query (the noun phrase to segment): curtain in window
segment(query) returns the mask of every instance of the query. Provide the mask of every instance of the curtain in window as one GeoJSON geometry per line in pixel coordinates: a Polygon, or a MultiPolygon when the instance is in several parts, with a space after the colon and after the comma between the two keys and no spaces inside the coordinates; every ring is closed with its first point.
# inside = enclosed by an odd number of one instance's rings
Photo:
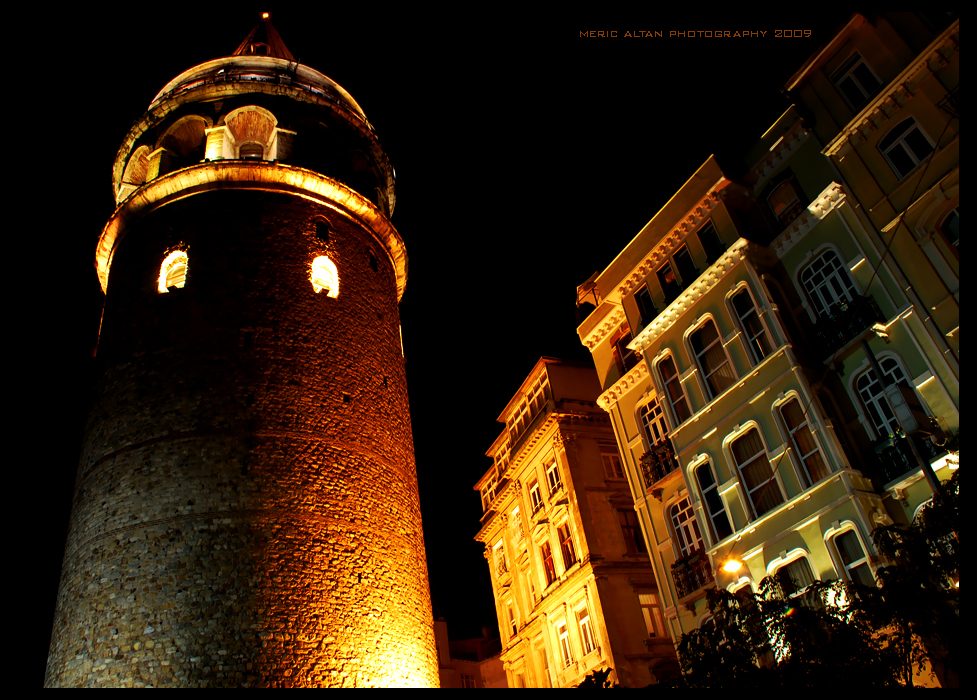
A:
{"type": "Polygon", "coordinates": [[[785,595],[790,596],[794,595],[813,583],[816,579],[809,563],[806,557],[801,557],[778,569],[776,573],[783,589],[785,595]]]}
{"type": "Polygon", "coordinates": [[[736,377],[723,349],[720,337],[714,323],[710,321],[705,324],[691,336],[690,341],[713,398],[721,393],[735,382],[736,377]]]}
{"type": "Polygon", "coordinates": [[[812,485],[829,475],[829,470],[826,465],[798,401],[792,400],[781,407],[781,412],[790,433],[797,454],[808,481],[807,486],[812,485]]]}
{"type": "Polygon", "coordinates": [[[732,450],[742,476],[757,518],[785,501],[775,478],[758,431],[753,429],[733,443],[732,450]]]}

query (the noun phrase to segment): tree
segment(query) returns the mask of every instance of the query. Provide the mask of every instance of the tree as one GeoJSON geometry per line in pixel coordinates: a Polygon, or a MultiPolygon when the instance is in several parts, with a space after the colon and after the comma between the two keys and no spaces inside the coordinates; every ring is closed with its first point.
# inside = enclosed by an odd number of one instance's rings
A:
{"type": "Polygon", "coordinates": [[[706,597],[712,620],[701,628],[683,636],[678,648],[683,677],[674,684],[682,687],[817,688],[910,686],[928,663],[947,685],[957,685],[959,643],[961,635],[959,612],[959,475],[957,471],[911,525],[880,527],[872,533],[876,547],[887,563],[875,571],[879,587],[864,587],[841,581],[815,582],[800,595],[786,596],[783,591],[796,589],[775,576],[762,580],[759,593],[710,590],[706,597]]]}

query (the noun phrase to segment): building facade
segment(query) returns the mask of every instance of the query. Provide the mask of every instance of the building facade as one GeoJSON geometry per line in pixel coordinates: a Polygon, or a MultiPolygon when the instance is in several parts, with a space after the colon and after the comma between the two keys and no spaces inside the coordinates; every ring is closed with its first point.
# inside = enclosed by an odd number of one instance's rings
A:
{"type": "Polygon", "coordinates": [[[625,686],[643,687],[677,672],[677,663],[664,622],[659,595],[608,416],[594,403],[601,389],[592,368],[542,357],[498,419],[507,426],[487,452],[494,464],[476,485],[483,504],[482,526],[475,538],[485,545],[502,639],[502,658],[509,687],[574,687],[594,670],[611,669],[611,679],[625,686]]]}
{"type": "Polygon", "coordinates": [[[114,162],[113,183],[118,206],[99,238],[95,265],[106,298],[97,356],[101,373],[83,441],[45,682],[52,686],[438,686],[438,672],[397,307],[407,279],[404,243],[389,218],[394,208],[393,170],[362,108],[340,85],[294,58],[266,17],[232,55],[192,67],[167,84],[128,132],[114,162]]]}
{"type": "MultiPolygon", "coordinates": [[[[934,242],[942,257],[901,261],[856,193],[869,187],[850,183],[833,158],[832,146],[792,107],[770,128],[750,155],[750,169],[738,182],[710,158],[581,294],[592,294],[597,306],[577,331],[591,351],[603,389],[598,403],[610,414],[661,593],[666,622],[675,641],[706,619],[705,590],[755,588],[766,576],[785,571],[787,595],[799,594],[817,578],[873,583],[879,561],[870,532],[881,523],[908,522],[932,495],[926,469],[945,479],[956,465],[951,450],[959,426],[959,382],[951,342],[956,326],[951,313],[939,321],[907,282],[909,269],[928,285],[945,259],[947,236],[934,242]]],[[[833,90],[844,94],[847,78],[864,72],[852,63],[852,36],[837,39],[808,65],[808,77],[823,84],[825,60],[835,77],[833,90]]],[[[931,39],[916,64],[888,67],[892,81],[921,62],[947,72],[940,80],[951,80],[956,46],[953,26],[931,39]]],[[[950,126],[934,152],[935,171],[921,181],[952,191],[954,142],[950,126]]],[[[866,35],[890,26],[877,18],[874,25],[855,16],[856,46],[873,45],[866,35]]],[[[933,91],[938,77],[917,79],[933,91]]]]}

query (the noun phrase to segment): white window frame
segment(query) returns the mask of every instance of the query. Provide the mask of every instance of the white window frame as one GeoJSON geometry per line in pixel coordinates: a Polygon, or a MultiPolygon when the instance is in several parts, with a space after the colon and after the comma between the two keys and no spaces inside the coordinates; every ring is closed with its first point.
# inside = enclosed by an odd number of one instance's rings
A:
{"type": "Polygon", "coordinates": [[[720,490],[717,469],[708,457],[691,464],[688,468],[688,473],[692,477],[689,481],[693,484],[699,498],[699,503],[707,523],[709,536],[714,546],[737,532],[730,514],[728,505],[720,490]],[[714,513],[710,510],[707,493],[714,490],[723,508],[722,512],[725,516],[731,533],[720,539],[718,530],[714,519],[718,512],[714,513]],[[703,492],[698,474],[700,468],[708,471],[714,483],[703,492]]]}
{"type": "Polygon", "coordinates": [[[910,116],[894,126],[887,134],[879,139],[879,150],[900,181],[908,177],[928,157],[935,153],[936,147],[932,140],[914,117],[910,116]],[[921,158],[905,139],[911,134],[913,130],[918,130],[920,134],[930,146],[931,150],[921,158]],[[893,151],[900,147],[913,163],[913,167],[903,173],[890,156],[893,151]],[[882,142],[898,132],[895,140],[883,149],[882,142]],[[895,131],[906,124],[909,124],[899,132],[895,131]]]}
{"type": "Polygon", "coordinates": [[[538,478],[534,476],[528,487],[529,499],[533,514],[538,513],[542,508],[544,504],[544,500],[540,484],[538,478]]]}
{"type": "Polygon", "coordinates": [[[648,449],[667,441],[669,432],[663,404],[657,393],[651,399],[639,405],[635,411],[637,424],[641,427],[645,443],[648,449]],[[657,427],[661,435],[656,439],[653,433],[652,427],[657,427]],[[649,420],[649,414],[653,414],[649,420]]]}
{"type": "Polygon", "coordinates": [[[567,669],[574,661],[569,632],[569,627],[566,619],[561,619],[556,622],[554,626],[558,643],[561,653],[562,668],[567,669]]]}
{"type": "MultiPolygon", "coordinates": [[[[826,316],[833,305],[840,302],[843,296],[847,303],[852,303],[861,293],[847,266],[842,254],[831,245],[821,249],[798,268],[797,281],[804,298],[809,302],[813,320],[826,316]],[[830,254],[834,255],[839,264],[826,274],[821,282],[808,284],[805,280],[805,273],[830,254]]],[[[811,274],[821,274],[823,269],[811,274]]]]}
{"type": "Polygon", "coordinates": [[[493,556],[497,578],[500,577],[508,573],[509,569],[505,551],[504,540],[501,540],[493,546],[493,556]]]}
{"type": "Polygon", "coordinates": [[[695,413],[692,409],[692,405],[684,386],[682,379],[682,374],[679,369],[674,354],[670,351],[666,351],[654,360],[656,380],[659,384],[661,389],[658,393],[665,398],[665,402],[668,407],[667,414],[672,423],[671,430],[673,431],[680,425],[693,417],[695,413]],[[675,374],[672,380],[666,381],[661,371],[661,365],[667,361],[671,362],[675,374]],[[682,421],[678,421],[678,416],[675,410],[675,405],[684,400],[689,416],[682,421]],[[667,386],[675,381],[681,393],[681,397],[673,402],[667,386]]]}
{"type": "Polygon", "coordinates": [[[769,446],[766,440],[762,429],[756,421],[751,420],[736,429],[724,438],[723,449],[730,464],[732,473],[736,474],[744,495],[744,499],[750,522],[758,520],[773,512],[782,506],[789,500],[777,467],[771,460],[769,446]],[[763,446],[763,454],[771,470],[771,477],[751,491],[748,487],[742,471],[742,467],[751,464],[762,455],[759,451],[740,466],[733,452],[733,443],[747,435],[752,430],[756,430],[763,446]],[[782,501],[758,516],[756,507],[753,501],[752,493],[761,491],[771,480],[775,481],[782,501]]]}
{"type": "Polygon", "coordinates": [[[750,287],[745,281],[735,287],[727,294],[726,299],[727,308],[731,317],[742,336],[747,355],[750,359],[752,366],[756,367],[776,352],[777,346],[773,341],[773,335],[764,317],[766,313],[761,313],[756,297],[750,287]],[[761,327],[761,332],[752,336],[744,321],[745,317],[741,317],[734,305],[733,299],[743,293],[747,293],[752,305],[752,311],[761,327]],[[759,350],[753,342],[765,334],[769,350],[766,355],[758,356],[759,350]]]}
{"type": "Polygon", "coordinates": [[[844,101],[852,110],[856,111],[864,107],[869,100],[882,88],[883,84],[872,68],[864,59],[859,52],[854,51],[829,78],[844,101]],[[863,95],[862,101],[858,104],[853,104],[846,93],[841,89],[840,84],[847,78],[851,78],[855,85],[863,95]],[[862,64],[878,82],[878,86],[868,90],[853,73],[862,64]],[[844,72],[840,70],[850,63],[851,65],[844,72]]]}
{"type": "Polygon", "coordinates": [[[740,377],[725,346],[724,339],[720,326],[712,314],[706,314],[685,332],[684,339],[686,347],[691,364],[697,368],[704,396],[707,403],[717,398],[730,388],[736,384],[740,377]],[[715,393],[708,379],[720,371],[724,365],[719,366],[707,375],[706,370],[700,359],[706,355],[717,343],[725,358],[725,363],[729,368],[733,376],[729,385],[715,393]],[[696,353],[692,343],[692,336],[706,327],[710,322],[713,326],[716,334],[716,339],[702,350],[702,354],[696,353]]]}
{"type": "Polygon", "coordinates": [[[168,253],[163,260],[160,267],[160,271],[157,288],[159,293],[168,293],[170,288],[184,288],[188,271],[188,254],[186,250],[182,249],[176,249],[168,253]],[[172,275],[175,280],[170,285],[170,279],[172,275]]]}
{"type": "Polygon", "coordinates": [[[545,471],[548,488],[550,499],[563,488],[563,483],[559,468],[558,461],[555,456],[551,460],[545,467],[545,471]]]}
{"type": "Polygon", "coordinates": [[[815,403],[811,402],[805,414],[804,410],[805,404],[798,392],[791,390],[775,401],[772,407],[772,415],[791,454],[791,462],[803,490],[807,490],[822,481],[831,477],[836,471],[828,458],[828,454],[820,439],[819,421],[815,409],[815,403]],[[802,423],[796,428],[792,430],[784,417],[782,409],[792,401],[796,401],[803,415],[802,423]],[[825,476],[815,481],[808,472],[806,459],[816,453],[819,453],[827,471],[825,476]],[[805,426],[808,430],[815,445],[815,450],[801,455],[800,447],[795,438],[795,434],[801,431],[805,426]]]}
{"type": "Polygon", "coordinates": [[[681,558],[690,554],[694,551],[705,551],[705,541],[699,528],[695,509],[687,492],[679,498],[674,499],[666,505],[665,510],[668,517],[668,523],[673,539],[673,545],[677,557],[681,558]],[[677,520],[676,516],[684,513],[688,517],[683,521],[677,520]],[[684,502],[685,507],[673,513],[684,502]]]}
{"type": "Polygon", "coordinates": [[[839,577],[854,583],[861,583],[852,577],[851,571],[864,564],[868,569],[871,578],[875,581],[875,571],[872,565],[870,551],[860,529],[856,523],[850,520],[834,524],[823,533],[825,546],[829,553],[836,573],[839,577]],[[862,558],[845,565],[836,539],[849,532],[854,532],[862,551],[862,558]]]}
{"type": "MultiPolygon", "coordinates": [[[[875,383],[879,385],[880,392],[873,394],[871,398],[880,418],[886,423],[886,433],[879,432],[884,428],[875,422],[870,408],[858,386],[861,379],[870,373],[875,374],[874,368],[869,363],[868,366],[853,372],[850,385],[850,391],[855,400],[855,404],[863,417],[867,432],[870,438],[874,440],[890,434],[895,434],[895,429],[899,427],[899,422],[884,392],[885,384],[877,376],[875,383]],[[892,415],[892,419],[887,419],[882,408],[883,402],[892,415]]],[[[886,353],[878,355],[877,360],[884,373],[893,378],[893,383],[897,384],[901,381],[909,382],[909,377],[900,359],[892,353],[886,353]],[[895,367],[888,369],[882,365],[894,361],[895,367]],[[896,369],[902,375],[902,379],[897,379],[896,369]]]]}
{"type": "Polygon", "coordinates": [[[591,615],[588,607],[585,602],[574,609],[574,616],[577,622],[578,631],[581,639],[582,653],[583,658],[598,650],[599,646],[596,637],[596,628],[591,622],[591,615]]]}
{"type": "Polygon", "coordinates": [[[623,461],[616,445],[603,442],[598,442],[598,448],[605,474],[608,479],[625,479],[623,461]]]}
{"type": "Polygon", "coordinates": [[[573,529],[571,526],[569,517],[556,525],[557,538],[560,544],[561,560],[565,572],[581,560],[577,553],[574,538],[573,529]],[[560,531],[565,527],[568,538],[570,551],[573,556],[573,561],[568,563],[566,557],[566,551],[564,548],[564,541],[560,531]]]}
{"type": "MultiPolygon", "coordinates": [[[[813,559],[808,551],[802,548],[796,548],[769,562],[767,566],[767,576],[773,576],[780,569],[802,558],[807,559],[808,564],[816,582],[822,580],[818,570],[812,565],[813,559]]],[[[807,589],[807,585],[804,588],[794,592],[788,597],[792,598],[802,595],[807,589]]]]}

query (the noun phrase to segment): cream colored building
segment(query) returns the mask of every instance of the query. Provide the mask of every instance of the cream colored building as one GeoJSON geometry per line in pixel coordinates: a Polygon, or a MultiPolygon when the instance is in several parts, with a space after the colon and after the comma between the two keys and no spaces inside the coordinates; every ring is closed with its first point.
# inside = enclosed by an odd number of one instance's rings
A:
{"type": "Polygon", "coordinates": [[[658,590],[608,415],[595,404],[601,387],[592,367],[542,357],[499,417],[506,427],[486,452],[494,464],[474,487],[481,493],[483,515],[476,539],[485,544],[503,645],[501,656],[510,687],[573,687],[595,670],[612,669],[611,678],[624,686],[643,687],[677,671],[676,658],[664,623],[658,590]]]}

